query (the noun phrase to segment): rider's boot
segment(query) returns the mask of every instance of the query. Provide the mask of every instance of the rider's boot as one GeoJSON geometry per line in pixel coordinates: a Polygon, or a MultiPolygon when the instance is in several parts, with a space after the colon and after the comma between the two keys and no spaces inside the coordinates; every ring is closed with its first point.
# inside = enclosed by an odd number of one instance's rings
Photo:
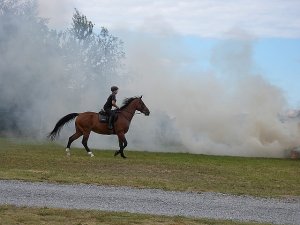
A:
{"type": "Polygon", "coordinates": [[[113,117],[114,116],[110,115],[108,123],[108,129],[112,130],[113,128],[113,117]]]}

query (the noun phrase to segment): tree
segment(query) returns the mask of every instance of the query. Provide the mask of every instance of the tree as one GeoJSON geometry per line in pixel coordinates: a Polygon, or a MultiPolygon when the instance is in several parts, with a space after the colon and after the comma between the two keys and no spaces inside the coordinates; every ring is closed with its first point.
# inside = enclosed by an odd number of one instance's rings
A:
{"type": "MultiPolygon", "coordinates": [[[[44,125],[53,115],[53,110],[70,109],[75,105],[81,104],[80,99],[85,91],[78,91],[78,88],[91,88],[94,83],[98,84],[97,88],[104,88],[110,78],[116,77],[121,66],[124,55],[122,48],[122,41],[110,34],[106,28],[101,28],[100,34],[94,33],[94,24],[76,10],[72,19],[72,27],[63,31],[52,30],[48,28],[47,20],[38,16],[36,0],[0,0],[0,116],[0,132],[11,132],[36,136],[44,125]],[[46,122],[41,118],[47,118],[46,122]]],[[[96,96],[97,89],[93,89],[96,96]]]]}
{"type": "Polygon", "coordinates": [[[122,61],[126,55],[123,51],[123,42],[118,38],[110,34],[107,28],[102,27],[100,33],[94,33],[94,24],[88,20],[86,16],[81,14],[76,8],[72,19],[73,23],[71,28],[62,33],[61,38],[61,45],[67,55],[66,57],[66,66],[72,75],[74,71],[80,71],[82,75],[81,79],[73,83],[76,88],[85,87],[96,81],[102,81],[100,82],[105,87],[109,80],[117,76],[119,71],[122,67],[122,61]]]}
{"type": "Polygon", "coordinates": [[[94,26],[92,22],[87,20],[87,17],[83,15],[81,15],[79,11],[75,8],[75,12],[73,15],[72,21],[73,21],[71,32],[73,33],[74,37],[78,38],[79,40],[83,40],[85,39],[93,33],[93,28],[94,26]]]}

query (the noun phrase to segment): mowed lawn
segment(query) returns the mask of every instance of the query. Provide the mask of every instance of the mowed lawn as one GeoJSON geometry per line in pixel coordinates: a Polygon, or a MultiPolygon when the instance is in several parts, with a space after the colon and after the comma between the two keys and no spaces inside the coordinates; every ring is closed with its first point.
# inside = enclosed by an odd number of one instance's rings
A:
{"type": "Polygon", "coordinates": [[[289,159],[254,158],[198,155],[179,153],[157,153],[126,151],[127,159],[113,156],[114,151],[104,150],[94,151],[95,157],[89,158],[83,148],[77,149],[73,148],[71,158],[65,155],[64,147],[51,143],[33,143],[0,138],[0,179],[16,179],[30,181],[55,182],[62,183],[83,183],[103,185],[128,186],[143,188],[157,188],[167,190],[202,192],[216,192],[259,196],[264,197],[279,197],[300,196],[300,161],[289,159]]]}
{"type": "Polygon", "coordinates": [[[145,225],[259,225],[269,225],[271,224],[261,223],[239,222],[232,221],[204,219],[197,219],[181,217],[155,216],[151,215],[128,213],[104,212],[93,210],[85,211],[87,210],[66,210],[62,209],[40,208],[25,207],[5,206],[0,206],[0,225],[14,225],[18,224],[27,225],[35,225],[39,224],[48,225],[116,225],[130,225],[134,224],[145,225]]]}

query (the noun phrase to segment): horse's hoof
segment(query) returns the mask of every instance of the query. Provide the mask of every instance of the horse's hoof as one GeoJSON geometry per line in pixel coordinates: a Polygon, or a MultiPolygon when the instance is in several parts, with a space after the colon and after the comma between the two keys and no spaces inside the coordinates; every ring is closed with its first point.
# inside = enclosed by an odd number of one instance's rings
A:
{"type": "Polygon", "coordinates": [[[120,151],[116,151],[114,154],[114,156],[118,156],[116,155],[120,154],[120,151]]]}
{"type": "Polygon", "coordinates": [[[69,158],[71,154],[70,153],[70,149],[68,148],[66,148],[66,154],[69,158]]]}
{"type": "Polygon", "coordinates": [[[88,154],[91,156],[89,157],[94,157],[94,154],[92,152],[88,152],[88,154]]]}

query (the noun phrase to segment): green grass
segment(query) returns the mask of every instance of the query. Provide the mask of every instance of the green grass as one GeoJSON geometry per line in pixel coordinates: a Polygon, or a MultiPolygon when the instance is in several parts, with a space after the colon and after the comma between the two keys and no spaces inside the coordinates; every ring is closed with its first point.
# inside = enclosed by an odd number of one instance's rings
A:
{"type": "Polygon", "coordinates": [[[0,179],[16,179],[30,181],[40,181],[66,183],[84,183],[104,185],[129,186],[143,188],[157,188],[167,190],[205,192],[217,192],[233,194],[242,194],[266,197],[300,196],[300,161],[288,159],[249,158],[199,155],[172,153],[153,153],[126,151],[128,158],[113,157],[113,151],[94,151],[96,157],[92,158],[88,157],[84,149],[72,149],[72,155],[69,159],[65,154],[64,147],[51,143],[34,143],[10,141],[2,138],[0,142],[0,179]]]}
{"type": "MultiPolygon", "coordinates": [[[[102,212],[96,211],[72,210],[41,208],[18,207],[12,206],[0,206],[0,225],[13,225],[17,224],[28,225],[34,225],[38,224],[49,225],[97,225],[103,224],[108,225],[130,225],[134,224],[145,225],[151,224],[152,225],[254,225],[259,223],[246,223],[220,220],[198,219],[179,217],[155,216],[141,214],[123,213],[102,212]]],[[[262,225],[264,224],[260,223],[258,224],[262,225]]]]}

